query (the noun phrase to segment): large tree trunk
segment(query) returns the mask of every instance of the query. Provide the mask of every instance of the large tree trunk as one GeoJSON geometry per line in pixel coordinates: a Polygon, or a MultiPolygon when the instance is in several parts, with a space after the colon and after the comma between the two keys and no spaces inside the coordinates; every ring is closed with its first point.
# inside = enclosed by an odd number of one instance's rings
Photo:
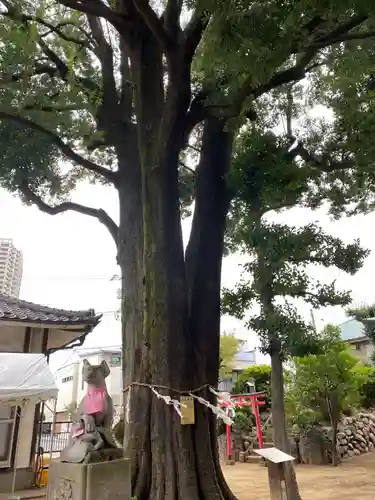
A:
{"type": "MultiPolygon", "coordinates": [[[[118,185],[120,213],[118,251],[118,261],[121,269],[122,281],[122,303],[121,312],[123,356],[123,382],[125,390],[133,382],[147,382],[144,376],[148,345],[143,328],[144,307],[143,232],[142,185],[140,162],[138,152],[134,145],[137,141],[137,128],[131,127],[124,135],[123,144],[118,146],[119,170],[121,177],[118,185]]],[[[142,390],[135,386],[124,392],[125,423],[124,428],[124,446],[126,455],[130,458],[132,465],[132,484],[137,485],[136,498],[144,498],[143,494],[149,490],[151,474],[150,467],[151,454],[150,447],[150,415],[149,411],[151,396],[148,390],[142,390]]]]}
{"type": "MultiPolygon", "coordinates": [[[[274,446],[290,455],[290,445],[287,434],[284,399],[284,377],[281,356],[279,350],[276,349],[271,355],[271,366],[272,370],[271,377],[271,403],[272,419],[274,438],[274,446]]],[[[295,473],[292,462],[285,463],[285,481],[288,500],[301,500],[295,473]]]]}
{"type": "MultiPolygon", "coordinates": [[[[233,134],[225,130],[225,124],[219,120],[211,119],[205,123],[200,161],[197,171],[195,194],[195,209],[190,239],[186,252],[186,263],[189,297],[189,322],[197,358],[199,385],[207,383],[214,387],[218,384],[220,336],[220,302],[221,270],[226,219],[230,200],[230,195],[227,184],[227,175],[229,170],[233,141],[233,134]]],[[[210,411],[202,407],[197,407],[202,424],[195,434],[195,442],[199,475],[204,489],[204,498],[216,498],[217,487],[221,489],[225,499],[234,498],[224,478],[219,461],[216,427],[216,419],[210,411]]],[[[207,393],[205,398],[212,399],[212,395],[207,393]]]]}
{"type": "MultiPolygon", "coordinates": [[[[168,406],[148,389],[135,383],[154,385],[161,394],[179,399],[178,391],[193,389],[204,384],[216,385],[218,373],[220,324],[220,280],[225,222],[229,201],[226,189],[226,175],[229,165],[232,141],[232,135],[223,131],[223,125],[215,121],[206,130],[203,139],[201,161],[197,171],[196,204],[192,233],[185,264],[180,219],[177,171],[178,149],[169,148],[168,153],[157,166],[142,165],[142,176],[133,174],[140,169],[125,168],[120,188],[120,227],[119,262],[122,270],[124,295],[123,304],[124,378],[125,394],[125,448],[132,461],[133,495],[139,500],[223,500],[234,498],[224,480],[218,460],[216,436],[216,422],[211,412],[198,403],[195,407],[195,426],[183,426],[172,406],[168,406]]],[[[198,395],[211,398],[207,390],[198,395]]]]}

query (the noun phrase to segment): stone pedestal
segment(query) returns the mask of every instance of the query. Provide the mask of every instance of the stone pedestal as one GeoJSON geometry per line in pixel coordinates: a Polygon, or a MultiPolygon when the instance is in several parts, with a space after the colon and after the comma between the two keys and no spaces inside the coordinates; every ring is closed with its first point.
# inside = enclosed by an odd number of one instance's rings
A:
{"type": "Polygon", "coordinates": [[[110,461],[84,464],[76,464],[60,462],[59,460],[53,460],[49,467],[49,473],[47,493],[47,500],[130,500],[131,494],[130,460],[123,458],[110,461]]]}

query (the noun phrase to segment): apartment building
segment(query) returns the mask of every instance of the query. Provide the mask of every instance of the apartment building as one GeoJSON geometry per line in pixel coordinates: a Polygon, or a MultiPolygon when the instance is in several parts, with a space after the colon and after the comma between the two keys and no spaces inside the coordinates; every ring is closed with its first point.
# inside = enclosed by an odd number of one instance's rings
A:
{"type": "Polygon", "coordinates": [[[11,239],[0,239],[0,294],[8,295],[19,299],[23,270],[23,261],[22,252],[15,247],[11,239]]]}

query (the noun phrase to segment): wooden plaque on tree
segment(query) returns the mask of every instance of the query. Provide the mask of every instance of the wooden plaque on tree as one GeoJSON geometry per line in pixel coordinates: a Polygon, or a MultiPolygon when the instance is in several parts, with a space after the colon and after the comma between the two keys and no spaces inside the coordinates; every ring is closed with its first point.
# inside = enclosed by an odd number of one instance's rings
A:
{"type": "Polygon", "coordinates": [[[195,424],[195,414],[194,399],[190,396],[181,396],[180,398],[181,420],[181,424],[184,425],[191,425],[195,424]]]}

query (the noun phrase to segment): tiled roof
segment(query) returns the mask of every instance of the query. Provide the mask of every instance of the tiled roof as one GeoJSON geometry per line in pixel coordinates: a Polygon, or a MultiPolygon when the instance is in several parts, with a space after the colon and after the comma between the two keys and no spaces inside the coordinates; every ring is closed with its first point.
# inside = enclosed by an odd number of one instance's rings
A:
{"type": "Polygon", "coordinates": [[[96,315],[93,309],[82,311],[72,311],[48,307],[21,300],[16,298],[0,294],[0,321],[12,321],[28,323],[71,325],[91,325],[96,326],[102,315],[96,315]]]}

